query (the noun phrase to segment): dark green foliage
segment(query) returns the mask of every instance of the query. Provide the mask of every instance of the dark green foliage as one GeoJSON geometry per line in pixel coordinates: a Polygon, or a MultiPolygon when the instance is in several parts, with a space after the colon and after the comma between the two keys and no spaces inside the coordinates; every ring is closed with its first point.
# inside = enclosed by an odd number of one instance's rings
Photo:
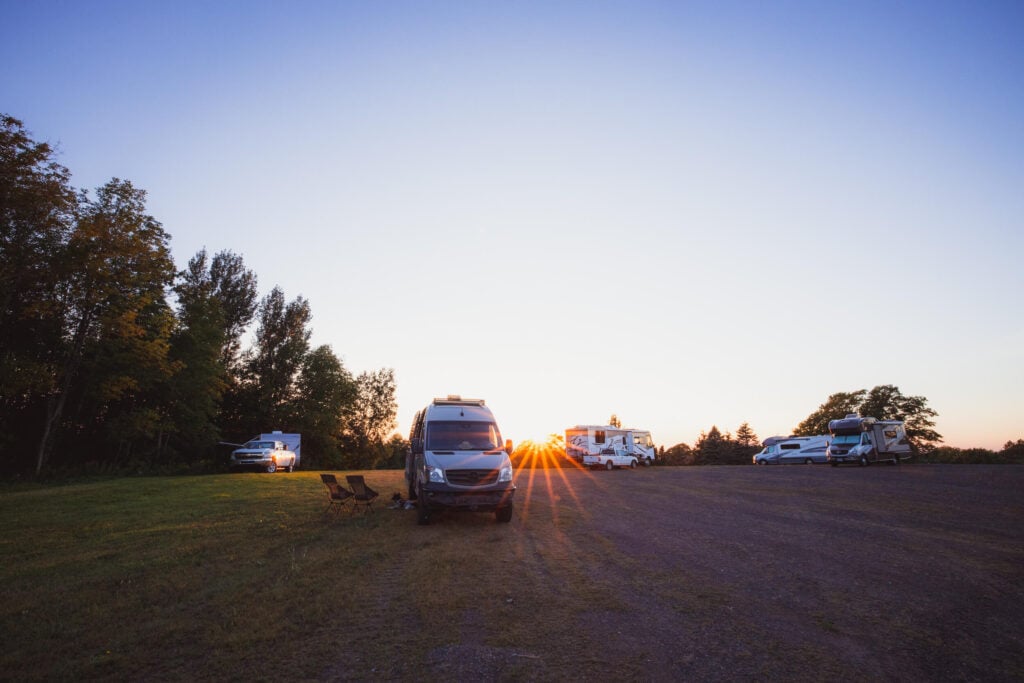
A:
{"type": "Polygon", "coordinates": [[[343,426],[343,416],[356,400],[358,389],[355,381],[328,346],[320,346],[305,356],[297,383],[294,424],[303,437],[304,466],[337,469],[343,465],[337,437],[343,426]]]}
{"type": "Polygon", "coordinates": [[[395,398],[396,387],[393,369],[383,369],[373,372],[363,372],[356,379],[357,392],[355,401],[345,415],[341,436],[345,467],[366,469],[376,467],[393,456],[385,440],[396,425],[397,404],[395,398]]]}
{"type": "Polygon", "coordinates": [[[814,412],[802,421],[793,431],[793,435],[800,436],[810,436],[825,435],[829,433],[828,425],[831,420],[843,418],[848,414],[857,413],[866,394],[866,389],[852,392],[841,392],[833,394],[814,412]]]}
{"type": "Polygon", "coordinates": [[[938,413],[927,405],[927,399],[922,396],[904,396],[895,385],[878,385],[870,391],[862,390],[832,394],[822,405],[795,428],[794,435],[808,436],[829,434],[828,423],[832,420],[842,418],[851,413],[874,417],[883,420],[901,420],[905,422],[907,434],[918,453],[926,453],[935,448],[943,438],[934,429],[934,418],[938,413]]]}
{"type": "Polygon", "coordinates": [[[749,464],[754,453],[761,448],[756,442],[751,445],[750,440],[757,437],[745,422],[741,427],[744,435],[744,443],[740,442],[727,433],[723,435],[714,425],[706,434],[702,432],[693,449],[693,458],[690,464],[703,465],[726,465],[749,464]]]}
{"type": "Polygon", "coordinates": [[[209,470],[225,460],[226,450],[216,450],[220,438],[240,441],[272,429],[302,432],[307,466],[344,464],[343,451],[359,462],[393,464],[403,448],[401,440],[384,441],[395,422],[394,379],[392,370],[365,373],[355,381],[327,345],[309,351],[311,308],[302,297],[286,304],[282,290],[276,287],[262,300],[255,345],[243,354],[240,341],[257,311],[256,277],[232,251],[220,251],[211,260],[203,249],[176,275],[168,246],[169,236],[155,218],[146,213],[146,192],[117,177],[90,195],[71,188],[69,171],[54,161],[51,146],[33,141],[19,120],[0,115],[0,452],[7,473],[162,471],[177,472],[209,470]],[[166,297],[173,288],[177,306],[172,308],[166,297]]]}
{"type": "Polygon", "coordinates": [[[0,451],[8,455],[5,467],[9,470],[29,469],[34,463],[33,455],[47,407],[46,398],[53,389],[62,349],[58,287],[62,279],[61,257],[75,219],[78,198],[69,183],[70,172],[55,161],[51,145],[33,141],[20,120],[0,114],[0,451]]]}
{"type": "Polygon", "coordinates": [[[962,449],[953,447],[941,446],[918,456],[917,460],[921,462],[936,463],[969,464],[1024,464],[1024,440],[1019,440],[1015,442],[1008,441],[1002,450],[998,452],[981,448],[962,449]]]}
{"type": "Polygon", "coordinates": [[[688,444],[680,443],[666,450],[663,446],[655,462],[659,465],[673,466],[690,465],[694,464],[694,451],[688,444]]]}

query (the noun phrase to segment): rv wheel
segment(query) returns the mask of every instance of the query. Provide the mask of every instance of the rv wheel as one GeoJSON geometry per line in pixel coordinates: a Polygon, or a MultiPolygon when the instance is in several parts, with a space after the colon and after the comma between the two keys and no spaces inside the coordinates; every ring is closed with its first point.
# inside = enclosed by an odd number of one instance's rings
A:
{"type": "Polygon", "coordinates": [[[636,469],[637,465],[637,461],[635,459],[630,461],[630,468],[632,469],[636,469]]]}
{"type": "Polygon", "coordinates": [[[868,461],[865,455],[860,456],[859,464],[862,468],[863,467],[868,465],[868,461]]]}
{"type": "Polygon", "coordinates": [[[647,457],[644,462],[645,467],[649,467],[653,465],[651,457],[647,457]]]}
{"type": "Polygon", "coordinates": [[[608,460],[605,465],[605,469],[609,471],[613,469],[614,466],[611,460],[608,460]]]}
{"type": "Polygon", "coordinates": [[[805,459],[804,463],[808,465],[813,464],[813,460],[810,458],[806,458],[808,459],[805,459]]]}

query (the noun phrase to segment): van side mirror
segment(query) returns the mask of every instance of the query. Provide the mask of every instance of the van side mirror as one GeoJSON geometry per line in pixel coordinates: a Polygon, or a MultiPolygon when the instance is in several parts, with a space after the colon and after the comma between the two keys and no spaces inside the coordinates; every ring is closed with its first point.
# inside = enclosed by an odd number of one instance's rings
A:
{"type": "Polygon", "coordinates": [[[508,455],[511,455],[514,449],[512,440],[508,439],[505,443],[505,450],[508,455]]]}

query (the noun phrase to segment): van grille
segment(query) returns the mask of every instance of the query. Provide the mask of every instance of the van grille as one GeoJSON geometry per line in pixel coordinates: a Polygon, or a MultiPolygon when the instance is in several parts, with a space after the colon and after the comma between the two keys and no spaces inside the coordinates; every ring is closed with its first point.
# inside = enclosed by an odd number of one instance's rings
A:
{"type": "Polygon", "coordinates": [[[493,484],[498,480],[498,470],[470,469],[450,469],[445,472],[449,483],[460,486],[485,486],[493,484]]]}

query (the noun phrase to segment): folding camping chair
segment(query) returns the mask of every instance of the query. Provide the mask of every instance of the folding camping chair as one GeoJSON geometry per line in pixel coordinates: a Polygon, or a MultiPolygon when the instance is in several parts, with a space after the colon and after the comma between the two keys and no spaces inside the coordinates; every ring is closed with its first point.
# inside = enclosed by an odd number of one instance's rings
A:
{"type": "Polygon", "coordinates": [[[353,505],[352,512],[354,515],[355,510],[361,507],[365,513],[371,511],[373,502],[380,495],[367,485],[362,475],[348,475],[346,479],[353,492],[353,505]]]}
{"type": "Polygon", "coordinates": [[[336,513],[340,513],[345,504],[354,498],[354,493],[340,484],[334,474],[321,473],[320,478],[327,488],[329,499],[329,503],[323,514],[328,513],[333,507],[336,513]]]}

